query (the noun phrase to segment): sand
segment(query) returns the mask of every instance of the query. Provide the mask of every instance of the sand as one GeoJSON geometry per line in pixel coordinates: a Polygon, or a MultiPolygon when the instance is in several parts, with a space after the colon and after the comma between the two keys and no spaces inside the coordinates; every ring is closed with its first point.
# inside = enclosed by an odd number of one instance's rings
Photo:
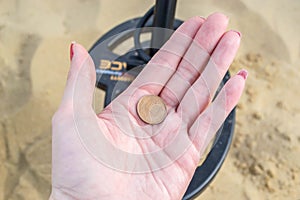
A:
{"type": "MultiPolygon", "coordinates": [[[[114,26],[128,19],[142,15],[153,3],[153,1],[139,0],[123,1],[111,0],[33,1],[7,1],[0,1],[0,142],[0,200],[47,199],[50,192],[51,176],[51,118],[60,102],[69,66],[69,43],[74,40],[89,48],[104,33],[114,26]]],[[[233,28],[241,31],[243,35],[241,48],[232,66],[231,73],[245,67],[249,72],[246,89],[238,106],[236,129],[230,152],[222,168],[212,183],[197,199],[230,199],[234,200],[247,199],[300,199],[300,106],[299,101],[300,93],[298,89],[300,76],[300,39],[299,35],[300,1],[290,0],[234,0],[220,1],[178,0],[177,17],[183,20],[195,15],[205,16],[216,11],[225,12],[231,19],[229,29],[233,28]]]]}

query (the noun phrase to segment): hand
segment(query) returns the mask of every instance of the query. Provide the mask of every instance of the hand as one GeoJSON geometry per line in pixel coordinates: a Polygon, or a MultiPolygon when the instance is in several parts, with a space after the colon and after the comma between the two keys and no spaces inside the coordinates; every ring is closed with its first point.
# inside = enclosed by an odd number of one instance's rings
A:
{"type": "Polygon", "coordinates": [[[243,70],[229,80],[213,101],[214,95],[222,79],[234,58],[240,43],[240,34],[235,31],[225,32],[229,19],[222,14],[216,13],[205,19],[198,17],[191,18],[181,25],[168,41],[151,60],[131,85],[97,116],[92,109],[93,92],[95,85],[95,68],[92,60],[84,48],[78,44],[71,45],[72,57],[71,66],[62,102],[53,118],[52,153],[52,193],[50,198],[57,199],[180,199],[185,192],[197,166],[201,155],[214,135],[238,101],[244,87],[247,72],[243,70]],[[160,96],[166,102],[168,113],[163,123],[156,125],[148,125],[141,121],[136,111],[137,102],[142,96],[152,94],[160,96]]]}

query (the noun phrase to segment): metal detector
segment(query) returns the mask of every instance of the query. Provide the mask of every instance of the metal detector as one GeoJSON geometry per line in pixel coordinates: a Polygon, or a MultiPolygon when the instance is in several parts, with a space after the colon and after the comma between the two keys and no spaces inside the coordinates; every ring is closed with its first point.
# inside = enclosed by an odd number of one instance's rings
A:
{"type": "MultiPolygon", "coordinates": [[[[105,91],[105,95],[104,106],[106,106],[117,96],[129,86],[129,85],[139,73],[144,65],[146,65],[159,48],[149,48],[149,46],[161,47],[170,36],[170,32],[161,33],[151,30],[151,38],[146,42],[141,42],[140,37],[142,33],[147,32],[147,27],[158,27],[166,29],[176,30],[182,24],[181,20],[175,18],[176,4],[177,0],[156,0],[156,3],[144,16],[128,20],[116,26],[101,37],[93,46],[89,52],[96,66],[97,87],[105,91]],[[133,39],[134,48],[122,54],[117,54],[114,50],[127,40],[133,39]],[[127,77],[121,76],[127,72],[127,77]]],[[[229,115],[223,124],[222,129],[219,130],[211,148],[204,161],[196,170],[183,199],[190,199],[199,195],[209,184],[213,179],[219,170],[228,152],[233,136],[235,121],[235,108],[229,115]]],[[[223,80],[221,85],[224,85],[230,76],[228,71],[223,80]]]]}

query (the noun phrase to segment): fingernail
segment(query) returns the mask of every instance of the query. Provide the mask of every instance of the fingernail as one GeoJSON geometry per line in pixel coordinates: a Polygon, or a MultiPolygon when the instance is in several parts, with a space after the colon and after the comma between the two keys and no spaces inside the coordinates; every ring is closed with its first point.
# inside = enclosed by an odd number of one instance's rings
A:
{"type": "Polygon", "coordinates": [[[73,50],[75,42],[76,43],[74,40],[72,43],[71,41],[70,50],[70,59],[72,62],[72,60],[74,54],[74,50],[73,50]]]}
{"type": "Polygon", "coordinates": [[[206,18],[202,16],[196,16],[203,20],[206,20],[206,18]]]}
{"type": "Polygon", "coordinates": [[[239,35],[239,37],[242,37],[242,35],[239,31],[233,30],[231,30],[239,35]]]}
{"type": "Polygon", "coordinates": [[[247,70],[243,69],[241,70],[236,74],[242,77],[246,80],[248,75],[248,74],[247,70]]]}

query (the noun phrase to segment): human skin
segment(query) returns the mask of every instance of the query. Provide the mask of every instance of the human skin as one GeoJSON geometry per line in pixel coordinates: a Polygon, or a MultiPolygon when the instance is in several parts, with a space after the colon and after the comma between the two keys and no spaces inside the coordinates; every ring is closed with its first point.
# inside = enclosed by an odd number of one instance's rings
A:
{"type": "MultiPolygon", "coordinates": [[[[96,79],[93,61],[85,49],[80,44],[71,44],[71,65],[62,102],[59,108],[53,117],[52,124],[52,192],[50,198],[55,200],[86,199],[181,199],[185,192],[197,166],[203,152],[230,112],[236,105],[242,93],[247,75],[246,71],[242,70],[230,78],[216,98],[212,101],[218,86],[233,60],[240,44],[240,33],[236,31],[227,31],[228,17],[219,13],[214,13],[206,19],[199,17],[193,17],[180,26],[170,39],[151,60],[132,84],[97,116],[94,112],[92,106],[94,88],[96,79]],[[129,168],[130,162],[118,162],[117,166],[113,166],[100,160],[83,141],[82,137],[88,136],[91,131],[100,132],[114,146],[127,152],[128,159],[132,153],[139,153],[141,158],[137,163],[145,168],[129,168]],[[145,124],[138,116],[136,112],[136,105],[141,96],[150,95],[159,95],[165,101],[168,113],[164,123],[155,126],[145,124]],[[150,161],[146,154],[158,150],[162,157],[170,158],[170,162],[157,168],[157,164],[161,162],[154,157],[150,161]],[[172,145],[168,150],[163,149],[176,138],[180,141],[186,141],[185,146],[172,145]],[[74,116],[84,121],[87,129],[86,133],[80,130],[74,116]],[[134,136],[139,133],[149,136],[146,140],[134,136]],[[97,129],[88,129],[94,126],[96,121],[98,125],[97,129]],[[184,149],[177,154],[173,153],[178,149],[184,149]]],[[[124,158],[118,154],[111,153],[109,157],[115,162],[124,158]]],[[[106,151],[105,147],[101,147],[103,151],[106,151]]]]}

